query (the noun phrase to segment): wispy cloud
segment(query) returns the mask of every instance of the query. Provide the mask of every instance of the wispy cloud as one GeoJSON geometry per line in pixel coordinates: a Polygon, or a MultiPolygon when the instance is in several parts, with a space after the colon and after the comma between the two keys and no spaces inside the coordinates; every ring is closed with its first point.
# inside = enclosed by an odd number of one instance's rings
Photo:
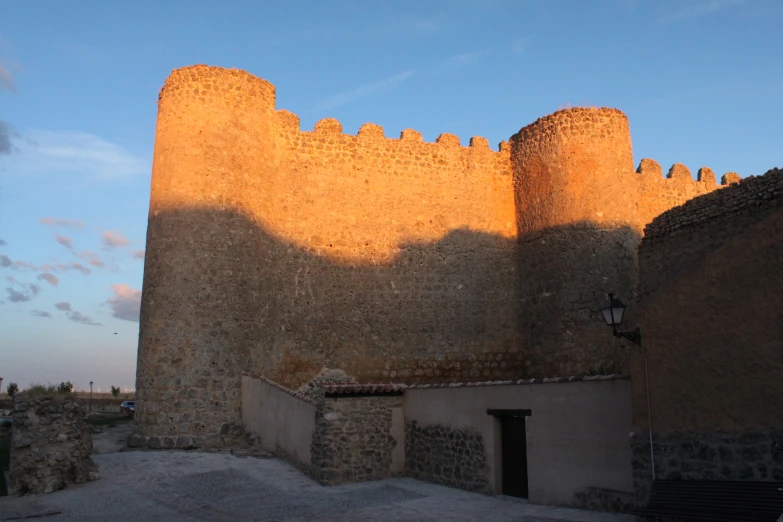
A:
{"type": "Polygon", "coordinates": [[[74,310],[74,311],[67,312],[67,316],[70,320],[81,324],[90,325],[100,326],[103,324],[94,321],[88,316],[84,315],[79,312],[74,310]]]}
{"type": "Polygon", "coordinates": [[[400,87],[403,83],[411,78],[414,74],[414,70],[408,70],[403,72],[375,82],[365,84],[349,91],[343,92],[323,100],[318,104],[317,109],[322,110],[333,108],[354,102],[362,98],[364,98],[390,92],[400,87]]]}
{"type": "Polygon", "coordinates": [[[141,290],[133,290],[130,286],[123,284],[116,284],[111,286],[114,296],[108,299],[107,303],[110,307],[112,311],[112,316],[119,319],[136,322],[139,322],[141,295],[141,290]]]}
{"type": "Polygon", "coordinates": [[[105,249],[113,249],[113,248],[127,245],[131,242],[126,238],[119,232],[115,231],[104,231],[101,235],[102,239],[102,243],[105,249]]]}
{"type": "Polygon", "coordinates": [[[12,131],[9,124],[4,121],[0,121],[0,155],[10,155],[13,150],[12,135],[12,131]]]}
{"type": "Polygon", "coordinates": [[[675,22],[688,19],[701,17],[712,14],[743,4],[747,0],[708,0],[699,2],[689,2],[681,3],[682,7],[670,13],[665,16],[665,21],[671,22],[675,22]]]}
{"type": "Polygon", "coordinates": [[[38,219],[39,223],[50,226],[57,226],[70,227],[83,228],[83,223],[79,220],[46,217],[38,219]]]}
{"type": "Polygon", "coordinates": [[[69,237],[65,236],[57,235],[55,235],[56,242],[64,246],[69,249],[73,249],[72,241],[69,237]]]}
{"type": "MultiPolygon", "coordinates": [[[[381,25],[369,29],[374,36],[390,36],[394,35],[417,36],[428,36],[439,32],[442,28],[442,21],[432,17],[425,17],[408,14],[390,14],[384,17],[381,25]]],[[[368,4],[362,2],[366,8],[368,4]]]]}
{"type": "Polygon", "coordinates": [[[397,2],[386,0],[377,0],[370,2],[363,0],[336,0],[334,8],[342,10],[346,15],[345,19],[349,24],[334,28],[345,37],[357,37],[363,39],[368,36],[373,38],[394,36],[399,37],[406,37],[429,36],[439,32],[449,25],[448,16],[441,10],[437,10],[435,14],[425,14],[401,11],[397,2]]]}
{"type": "Polygon", "coordinates": [[[17,92],[16,84],[13,76],[11,72],[4,62],[0,61],[0,91],[17,92]]]}
{"type": "Polygon", "coordinates": [[[66,59],[75,59],[80,61],[93,63],[108,57],[108,53],[100,48],[87,45],[66,39],[54,42],[52,46],[55,51],[62,53],[66,59]]]}
{"type": "Polygon", "coordinates": [[[532,40],[532,35],[528,35],[523,37],[517,38],[512,41],[509,47],[509,52],[514,55],[520,55],[524,53],[528,48],[532,40]]]}
{"type": "Polygon", "coordinates": [[[440,74],[452,72],[471,66],[478,64],[484,52],[477,52],[467,53],[455,55],[435,66],[432,72],[435,74],[440,74]]]}
{"type": "Polygon", "coordinates": [[[91,265],[99,268],[104,267],[106,263],[101,259],[99,255],[89,251],[83,251],[80,253],[76,254],[76,256],[83,260],[88,262],[91,265]]]}
{"type": "Polygon", "coordinates": [[[0,246],[4,246],[8,245],[7,241],[6,241],[2,239],[0,239],[0,246]]]}
{"type": "Polygon", "coordinates": [[[144,260],[145,256],[145,250],[134,250],[132,253],[132,257],[135,259],[144,260]]]}
{"type": "Polygon", "coordinates": [[[103,139],[93,134],[75,131],[31,131],[26,133],[26,140],[17,140],[15,153],[6,160],[4,170],[12,175],[26,178],[58,176],[76,178],[85,178],[93,181],[125,178],[148,173],[150,169],[150,161],[132,153],[121,146],[103,139]]]}
{"type": "Polygon", "coordinates": [[[83,314],[73,309],[72,305],[68,302],[62,301],[64,302],[59,302],[54,305],[56,309],[60,311],[65,313],[69,320],[82,324],[98,326],[102,324],[94,321],[90,317],[83,314]]]}
{"type": "Polygon", "coordinates": [[[11,260],[7,255],[0,255],[0,267],[4,268],[19,269],[26,269],[39,272],[71,271],[73,270],[78,271],[86,275],[90,274],[91,270],[80,263],[76,262],[72,262],[68,264],[51,264],[35,265],[34,263],[18,260],[11,260]]]}
{"type": "Polygon", "coordinates": [[[19,291],[13,287],[7,287],[6,290],[8,294],[8,300],[12,302],[26,302],[31,300],[40,292],[40,288],[37,284],[31,283],[21,283],[11,278],[7,278],[11,283],[19,289],[19,291]]]}
{"type": "Polygon", "coordinates": [[[38,317],[42,317],[51,318],[52,316],[49,312],[38,310],[31,310],[31,315],[38,317]]]}
{"type": "Polygon", "coordinates": [[[37,276],[38,281],[39,280],[43,280],[56,287],[59,283],[59,279],[54,274],[48,273],[42,273],[37,276]]]}

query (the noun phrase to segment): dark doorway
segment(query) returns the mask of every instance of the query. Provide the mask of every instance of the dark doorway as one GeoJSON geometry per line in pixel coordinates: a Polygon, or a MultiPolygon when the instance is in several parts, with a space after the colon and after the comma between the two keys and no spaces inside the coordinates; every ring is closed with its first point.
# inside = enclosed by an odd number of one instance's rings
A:
{"type": "Polygon", "coordinates": [[[501,430],[502,472],[502,482],[503,494],[516,497],[528,498],[528,484],[526,438],[526,424],[524,416],[500,416],[501,430]]]}

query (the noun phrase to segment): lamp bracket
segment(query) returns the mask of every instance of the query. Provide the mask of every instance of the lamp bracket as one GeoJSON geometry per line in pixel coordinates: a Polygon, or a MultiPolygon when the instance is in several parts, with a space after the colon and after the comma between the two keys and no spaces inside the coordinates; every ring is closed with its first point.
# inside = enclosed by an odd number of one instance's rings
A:
{"type": "Polygon", "coordinates": [[[615,337],[624,338],[634,343],[634,344],[641,345],[641,334],[639,326],[634,330],[625,332],[617,331],[616,326],[613,325],[613,334],[615,337]]]}

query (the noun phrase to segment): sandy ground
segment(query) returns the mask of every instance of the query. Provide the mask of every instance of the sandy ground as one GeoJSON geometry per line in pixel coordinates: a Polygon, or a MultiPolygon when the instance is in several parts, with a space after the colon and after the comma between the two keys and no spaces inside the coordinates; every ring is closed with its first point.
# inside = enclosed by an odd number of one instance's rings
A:
{"type": "Polygon", "coordinates": [[[485,496],[405,478],[329,487],[320,486],[288,463],[274,458],[258,458],[222,452],[132,450],[125,447],[125,439],[133,428],[130,424],[105,430],[94,436],[95,453],[92,459],[99,464],[101,478],[94,482],[73,486],[50,495],[0,498],[0,520],[40,520],[46,522],[136,521],[142,522],[219,521],[302,521],[307,520],[343,522],[398,521],[469,521],[490,520],[498,522],[630,522],[634,517],[531,505],[515,499],[485,496]]]}

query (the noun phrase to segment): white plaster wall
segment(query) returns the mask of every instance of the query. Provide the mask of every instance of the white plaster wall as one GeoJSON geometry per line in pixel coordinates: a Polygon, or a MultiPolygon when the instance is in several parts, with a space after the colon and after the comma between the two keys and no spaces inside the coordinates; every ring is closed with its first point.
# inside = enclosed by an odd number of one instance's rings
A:
{"type": "Polygon", "coordinates": [[[282,449],[289,457],[308,467],[311,463],[311,445],[315,427],[316,409],[315,405],[291,395],[258,378],[242,376],[242,420],[246,430],[258,437],[263,449],[276,452],[282,449]]]}
{"type": "Polygon", "coordinates": [[[502,493],[500,424],[494,417],[487,415],[487,409],[529,409],[533,412],[526,420],[529,493],[529,502],[550,505],[571,505],[575,494],[591,486],[632,493],[631,450],[629,440],[631,425],[631,405],[630,382],[627,378],[563,383],[418,389],[407,390],[404,395],[403,408],[405,422],[417,421],[420,426],[444,425],[459,429],[473,429],[482,434],[486,454],[490,487],[497,495],[502,493]]]}

